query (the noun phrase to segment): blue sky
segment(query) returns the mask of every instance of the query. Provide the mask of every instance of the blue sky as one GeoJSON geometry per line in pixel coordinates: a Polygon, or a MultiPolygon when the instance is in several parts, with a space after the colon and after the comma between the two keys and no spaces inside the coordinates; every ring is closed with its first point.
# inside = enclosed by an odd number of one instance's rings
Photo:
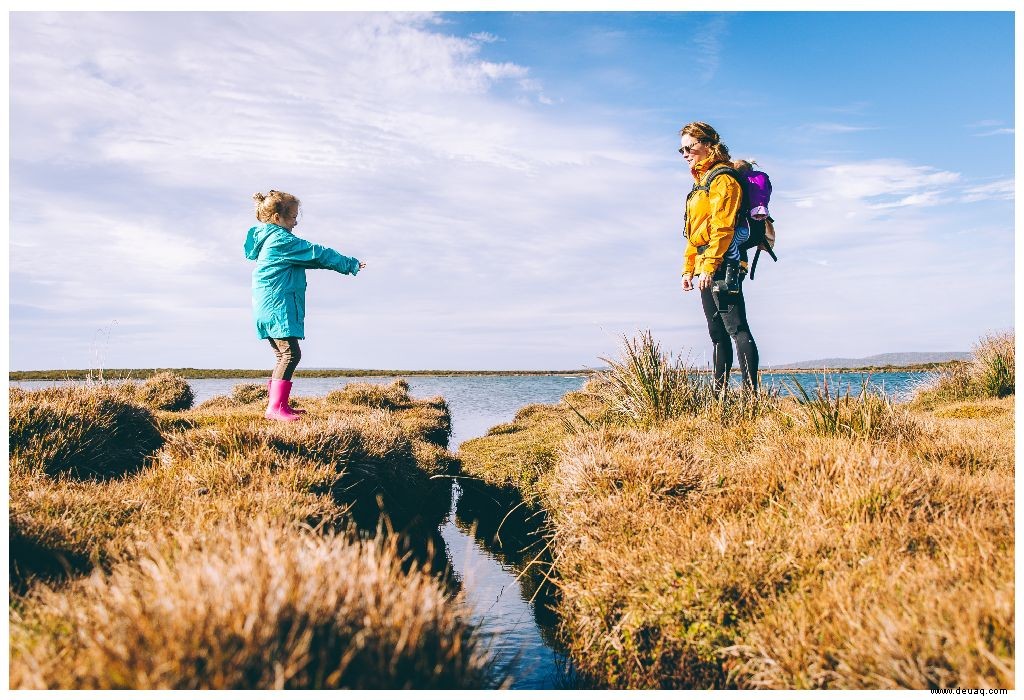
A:
{"type": "Polygon", "coordinates": [[[1012,12],[855,12],[127,13],[15,12],[10,21],[10,361],[12,369],[103,367],[270,367],[272,353],[253,331],[244,234],[254,222],[250,194],[275,188],[304,200],[298,234],[368,263],[357,278],[310,271],[303,366],[491,369],[580,367],[618,353],[619,336],[650,328],[666,347],[704,365],[711,350],[698,296],[679,291],[682,201],[692,182],[678,149],[678,129],[691,120],[712,122],[736,157],[753,157],[772,176],[780,263],[763,260],[746,290],[749,318],[764,364],[899,351],[966,350],[983,334],[1013,327],[1014,25],[1012,12]]]}

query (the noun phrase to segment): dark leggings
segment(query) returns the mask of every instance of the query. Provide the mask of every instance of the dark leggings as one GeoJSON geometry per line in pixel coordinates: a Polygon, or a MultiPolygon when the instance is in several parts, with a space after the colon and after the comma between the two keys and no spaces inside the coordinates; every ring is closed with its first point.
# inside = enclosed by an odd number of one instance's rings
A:
{"type": "MultiPolygon", "coordinates": [[[[755,391],[758,387],[758,350],[748,325],[745,310],[745,303],[741,287],[739,293],[716,293],[714,284],[711,288],[701,291],[701,299],[714,349],[714,377],[716,390],[720,390],[726,385],[733,362],[733,341],[735,344],[744,384],[755,391]]],[[[724,279],[724,264],[714,276],[715,282],[724,279]]]]}
{"type": "Polygon", "coordinates": [[[268,338],[274,352],[277,362],[272,375],[272,379],[290,381],[294,371],[301,358],[301,354],[297,337],[292,337],[286,338],[268,338]]]}

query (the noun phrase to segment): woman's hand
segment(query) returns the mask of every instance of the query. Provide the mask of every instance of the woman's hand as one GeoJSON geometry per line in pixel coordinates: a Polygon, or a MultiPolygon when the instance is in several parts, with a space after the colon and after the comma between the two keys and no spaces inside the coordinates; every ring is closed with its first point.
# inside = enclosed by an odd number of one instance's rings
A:
{"type": "Polygon", "coordinates": [[[682,287],[683,291],[692,291],[694,287],[692,283],[692,274],[687,273],[682,276],[682,287]]]}
{"type": "Polygon", "coordinates": [[[701,291],[708,289],[713,285],[712,274],[704,272],[700,275],[697,286],[701,291]]]}

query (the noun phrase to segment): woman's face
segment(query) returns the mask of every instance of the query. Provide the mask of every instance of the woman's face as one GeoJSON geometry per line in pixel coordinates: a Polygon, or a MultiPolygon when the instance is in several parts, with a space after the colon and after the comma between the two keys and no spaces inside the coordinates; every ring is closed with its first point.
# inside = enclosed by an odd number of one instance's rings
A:
{"type": "Polygon", "coordinates": [[[688,134],[683,134],[681,138],[681,146],[680,151],[684,158],[691,167],[707,157],[709,151],[708,146],[688,134]]]}

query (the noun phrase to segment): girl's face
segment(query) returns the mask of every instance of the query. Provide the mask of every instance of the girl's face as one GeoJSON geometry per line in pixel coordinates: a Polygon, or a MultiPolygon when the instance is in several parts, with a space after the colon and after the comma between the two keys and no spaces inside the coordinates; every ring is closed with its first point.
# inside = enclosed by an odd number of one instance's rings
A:
{"type": "Polygon", "coordinates": [[[295,208],[283,214],[279,213],[275,214],[271,221],[284,229],[290,231],[297,225],[298,217],[298,210],[295,208]]]}

